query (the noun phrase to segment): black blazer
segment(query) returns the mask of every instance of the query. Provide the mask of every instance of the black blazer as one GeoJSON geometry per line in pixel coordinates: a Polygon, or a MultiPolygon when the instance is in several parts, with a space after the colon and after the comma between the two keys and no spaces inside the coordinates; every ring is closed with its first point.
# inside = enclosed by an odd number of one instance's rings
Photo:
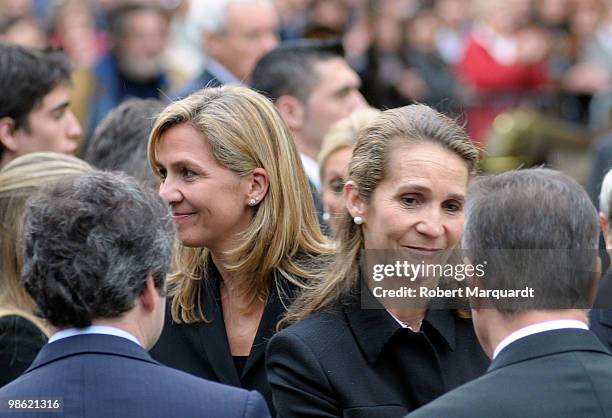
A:
{"type": "Polygon", "coordinates": [[[516,341],[504,349],[493,362],[485,375],[453,391],[408,416],[412,418],[441,417],[455,418],[540,418],[544,417],[565,418],[581,418],[610,417],[612,413],[612,356],[590,331],[577,329],[564,329],[538,333],[516,341]]]}
{"type": "Polygon", "coordinates": [[[16,315],[8,315],[0,318],[0,387],[4,386],[22,374],[30,365],[47,340],[46,336],[34,323],[23,317],[16,315]]]}
{"type": "Polygon", "coordinates": [[[249,356],[241,374],[238,374],[230,351],[221,308],[219,285],[221,278],[211,261],[208,271],[209,283],[202,289],[201,300],[205,316],[211,322],[192,324],[176,324],[172,320],[168,302],[165,325],[160,339],[150,352],[153,358],[166,365],[206,379],[250,390],[256,390],[262,394],[272,410],[272,399],[265,368],[265,351],[268,341],[275,334],[277,323],[285,312],[285,307],[291,303],[297,292],[297,288],[284,281],[279,281],[281,292],[280,296],[276,286],[271,285],[269,297],[249,356]]]}
{"type": "Polygon", "coordinates": [[[602,277],[600,281],[597,297],[594,303],[594,307],[589,313],[590,328],[597,336],[608,350],[612,350],[612,269],[608,269],[606,273],[602,277]]]}
{"type": "Polygon", "coordinates": [[[143,348],[127,339],[111,335],[89,334],[64,338],[45,345],[25,374],[0,390],[0,398],[5,402],[0,415],[28,418],[54,417],[73,418],[108,418],[119,417],[142,418],[184,418],[197,417],[252,418],[269,417],[265,402],[259,394],[205,381],[161,365],[153,360],[143,348]],[[63,403],[61,412],[54,411],[24,410],[14,413],[5,409],[7,399],[60,399],[63,403]]]}
{"type": "Polygon", "coordinates": [[[346,306],[338,306],[328,311],[317,313],[281,331],[271,339],[267,353],[267,363],[269,379],[277,412],[281,417],[400,417],[432,400],[451,389],[483,374],[489,363],[478,343],[470,320],[461,319],[449,310],[429,310],[418,333],[403,328],[383,309],[361,309],[358,301],[346,306]]]}

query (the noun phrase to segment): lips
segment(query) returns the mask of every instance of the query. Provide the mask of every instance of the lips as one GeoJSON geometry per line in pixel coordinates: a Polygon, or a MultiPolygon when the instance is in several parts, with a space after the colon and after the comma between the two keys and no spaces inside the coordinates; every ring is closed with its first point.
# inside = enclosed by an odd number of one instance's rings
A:
{"type": "Polygon", "coordinates": [[[429,256],[427,255],[434,255],[440,252],[446,250],[443,248],[421,247],[417,246],[403,246],[403,248],[408,250],[416,254],[429,256]]]}
{"type": "Polygon", "coordinates": [[[195,215],[195,212],[174,212],[173,214],[173,218],[175,222],[179,222],[184,221],[188,219],[192,216],[195,215]]]}

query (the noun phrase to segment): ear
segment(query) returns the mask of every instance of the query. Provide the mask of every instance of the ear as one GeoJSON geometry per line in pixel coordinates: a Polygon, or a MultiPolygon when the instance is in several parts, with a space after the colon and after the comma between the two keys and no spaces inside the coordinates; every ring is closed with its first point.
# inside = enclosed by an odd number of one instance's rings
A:
{"type": "Polygon", "coordinates": [[[357,185],[353,181],[349,181],[345,183],[343,191],[343,196],[347,210],[352,218],[359,216],[363,218],[364,224],[366,221],[365,217],[367,210],[367,206],[359,194],[359,190],[357,185]]]}
{"type": "Polygon", "coordinates": [[[213,32],[208,32],[204,31],[202,34],[202,41],[204,45],[204,49],[206,50],[208,55],[213,56],[219,56],[219,51],[223,46],[224,35],[213,32]]]}
{"type": "Polygon", "coordinates": [[[594,306],[598,294],[600,281],[602,270],[602,266],[601,257],[597,256],[594,270],[591,275],[591,285],[589,297],[588,301],[590,309],[594,306]]]}
{"type": "Polygon", "coordinates": [[[146,280],[145,287],[141,293],[138,298],[143,309],[147,312],[155,312],[156,308],[159,303],[159,297],[160,295],[158,290],[155,286],[153,277],[151,273],[148,273],[146,280]]]}
{"type": "Polygon", "coordinates": [[[305,117],[305,105],[296,97],[287,95],[283,95],[276,100],[275,104],[279,111],[283,119],[291,131],[299,131],[303,129],[305,117]]]}
{"type": "Polygon", "coordinates": [[[269,177],[265,169],[261,168],[255,168],[251,174],[248,178],[249,182],[248,186],[248,200],[254,199],[258,202],[262,201],[266,195],[269,187],[269,177]]]}
{"type": "Polygon", "coordinates": [[[599,222],[600,226],[604,239],[607,251],[608,250],[612,250],[612,243],[610,240],[609,226],[606,217],[603,212],[599,212],[599,222]]]}
{"type": "Polygon", "coordinates": [[[12,153],[16,153],[19,147],[18,139],[16,135],[16,124],[14,119],[10,117],[4,117],[0,119],[0,144],[7,150],[12,153]]]}

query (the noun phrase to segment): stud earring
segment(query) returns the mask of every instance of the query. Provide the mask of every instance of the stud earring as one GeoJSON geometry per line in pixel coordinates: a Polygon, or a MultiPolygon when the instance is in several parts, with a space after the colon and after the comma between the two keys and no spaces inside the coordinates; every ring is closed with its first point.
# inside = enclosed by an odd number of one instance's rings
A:
{"type": "Polygon", "coordinates": [[[328,212],[324,212],[322,216],[323,220],[325,221],[329,221],[331,217],[331,216],[328,212]]]}
{"type": "Polygon", "coordinates": [[[250,204],[248,205],[254,206],[257,202],[258,199],[256,198],[251,198],[248,203],[250,204]]]}
{"type": "Polygon", "coordinates": [[[363,224],[363,218],[359,216],[357,216],[353,218],[353,220],[356,225],[359,225],[363,224]]]}

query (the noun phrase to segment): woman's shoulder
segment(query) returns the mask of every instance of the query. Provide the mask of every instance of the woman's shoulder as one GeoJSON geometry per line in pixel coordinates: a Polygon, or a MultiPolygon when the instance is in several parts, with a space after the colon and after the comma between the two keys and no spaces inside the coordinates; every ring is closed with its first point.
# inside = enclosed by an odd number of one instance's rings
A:
{"type": "Polygon", "coordinates": [[[0,316],[0,339],[13,338],[27,338],[40,339],[44,345],[46,338],[46,336],[39,326],[30,320],[23,316],[15,314],[0,316]]]}
{"type": "Polygon", "coordinates": [[[328,339],[336,340],[349,330],[347,319],[341,305],[337,304],[320,311],[316,312],[301,320],[291,324],[277,333],[282,335],[278,338],[293,336],[307,342],[311,342],[316,344],[323,343],[328,339]]]}

